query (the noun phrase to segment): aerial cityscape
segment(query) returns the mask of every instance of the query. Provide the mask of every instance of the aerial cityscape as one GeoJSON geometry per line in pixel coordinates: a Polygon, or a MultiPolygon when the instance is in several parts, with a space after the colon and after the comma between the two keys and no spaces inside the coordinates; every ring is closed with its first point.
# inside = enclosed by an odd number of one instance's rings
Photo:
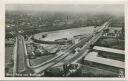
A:
{"type": "Polygon", "coordinates": [[[49,4],[45,5],[37,4],[6,4],[5,23],[5,76],[8,77],[120,77],[125,77],[125,43],[124,10],[124,5],[102,5],[98,4],[86,5],[70,5],[72,4],[64,5],[55,4],[53,5],[49,4]]]}

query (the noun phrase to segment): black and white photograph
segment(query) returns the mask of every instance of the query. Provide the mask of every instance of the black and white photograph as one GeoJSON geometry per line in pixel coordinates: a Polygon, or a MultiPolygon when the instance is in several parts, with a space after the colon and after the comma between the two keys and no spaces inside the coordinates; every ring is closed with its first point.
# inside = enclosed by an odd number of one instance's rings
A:
{"type": "Polygon", "coordinates": [[[5,7],[5,65],[5,77],[63,77],[87,77],[91,78],[96,77],[96,78],[100,77],[105,78],[105,77],[110,78],[125,78],[125,19],[124,8],[125,8],[123,4],[6,4],[5,7]]]}

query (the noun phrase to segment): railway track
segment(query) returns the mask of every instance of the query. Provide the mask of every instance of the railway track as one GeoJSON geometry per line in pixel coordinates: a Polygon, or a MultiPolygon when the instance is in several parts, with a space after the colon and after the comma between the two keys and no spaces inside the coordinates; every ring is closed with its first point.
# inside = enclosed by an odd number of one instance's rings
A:
{"type": "MultiPolygon", "coordinates": [[[[61,61],[62,59],[66,58],[72,51],[73,50],[76,48],[81,44],[85,43],[86,38],[80,41],[80,42],[72,46],[69,48],[66,51],[62,52],[62,54],[59,54],[57,57],[54,58],[39,65],[36,66],[32,66],[29,64],[29,59],[25,57],[27,56],[27,50],[26,50],[26,46],[24,41],[24,38],[20,35],[17,40],[18,40],[18,43],[17,44],[19,44],[17,45],[17,49],[18,51],[17,51],[17,70],[18,70],[18,72],[22,72],[22,71],[25,71],[27,66],[28,68],[32,69],[37,74],[43,72],[45,70],[61,61]]],[[[87,43],[81,48],[81,54],[84,53],[85,50],[88,49],[89,46],[93,44],[100,38],[101,35],[102,35],[101,29],[100,32],[95,33],[92,36],[91,40],[87,43]]],[[[107,24],[108,27],[108,23],[105,24],[103,24],[103,27],[106,28],[106,24],[107,24]],[[104,26],[105,25],[105,27],[104,26]]]]}

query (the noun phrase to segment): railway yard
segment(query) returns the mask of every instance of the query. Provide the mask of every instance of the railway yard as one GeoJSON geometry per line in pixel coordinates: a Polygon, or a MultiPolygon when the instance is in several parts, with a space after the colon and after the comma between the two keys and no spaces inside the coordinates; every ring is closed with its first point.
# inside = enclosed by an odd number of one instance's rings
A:
{"type": "MultiPolygon", "coordinates": [[[[94,9],[93,13],[84,10],[90,6],[83,6],[77,5],[80,6],[82,11],[76,12],[77,11],[71,12],[72,10],[65,12],[69,6],[69,10],[72,7],[78,8],[77,7],[69,5],[63,6],[65,5],[58,5],[62,7],[58,7],[56,9],[66,7],[65,11],[54,11],[51,7],[51,11],[39,11],[44,9],[46,5],[42,6],[42,7],[34,11],[28,10],[30,6],[21,6],[22,9],[27,9],[23,11],[19,10],[6,11],[5,34],[5,77],[108,77],[125,78],[125,69],[126,71],[125,64],[126,61],[125,56],[125,37],[124,16],[120,14],[112,15],[115,13],[104,13],[104,11],[95,13],[97,11],[91,5],[89,9],[94,9]]],[[[54,7],[56,6],[51,5],[54,7]]],[[[40,7],[36,5],[38,7],[40,7]]]]}

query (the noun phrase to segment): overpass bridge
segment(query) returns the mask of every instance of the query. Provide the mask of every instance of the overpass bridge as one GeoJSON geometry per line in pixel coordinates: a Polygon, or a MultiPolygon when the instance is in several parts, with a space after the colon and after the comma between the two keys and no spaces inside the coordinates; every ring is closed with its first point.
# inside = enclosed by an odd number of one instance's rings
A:
{"type": "Polygon", "coordinates": [[[81,57],[85,51],[87,51],[91,44],[92,46],[102,35],[104,29],[108,28],[108,26],[110,22],[110,21],[106,22],[100,27],[100,29],[92,34],[92,37],[87,43],[83,41],[87,40],[85,39],[81,40],[80,42],[72,46],[65,51],[60,53],[59,55],[54,58],[45,62],[42,63],[36,66],[32,66],[29,64],[29,60],[30,59],[26,58],[27,54],[26,46],[25,44],[24,37],[20,35],[17,36],[16,44],[15,57],[14,61],[15,61],[14,67],[16,68],[14,70],[13,73],[15,77],[15,74],[20,73],[29,72],[28,70],[30,70],[34,72],[36,74],[42,73],[45,70],[51,67],[59,62],[68,56],[71,52],[73,50],[78,47],[81,43],[84,44],[85,44],[81,49],[80,51],[75,58],[73,58],[71,63],[74,62],[78,61],[81,57]]]}

